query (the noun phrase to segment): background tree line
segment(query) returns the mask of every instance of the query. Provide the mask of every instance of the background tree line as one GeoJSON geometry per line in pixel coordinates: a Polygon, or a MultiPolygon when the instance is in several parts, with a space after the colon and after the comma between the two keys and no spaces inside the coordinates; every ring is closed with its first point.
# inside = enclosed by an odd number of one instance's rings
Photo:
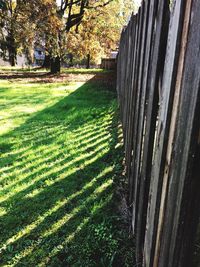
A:
{"type": "Polygon", "coordinates": [[[43,67],[50,67],[52,73],[60,72],[61,61],[65,60],[67,54],[71,54],[76,59],[82,60],[87,58],[88,68],[90,61],[98,62],[101,57],[109,54],[111,50],[116,50],[118,46],[119,38],[122,27],[126,23],[129,16],[134,7],[132,0],[56,0],[33,0],[29,1],[23,0],[0,0],[0,57],[10,62],[10,66],[15,66],[17,54],[25,54],[29,64],[33,64],[33,52],[36,45],[44,46],[45,54],[45,58],[43,67]]]}

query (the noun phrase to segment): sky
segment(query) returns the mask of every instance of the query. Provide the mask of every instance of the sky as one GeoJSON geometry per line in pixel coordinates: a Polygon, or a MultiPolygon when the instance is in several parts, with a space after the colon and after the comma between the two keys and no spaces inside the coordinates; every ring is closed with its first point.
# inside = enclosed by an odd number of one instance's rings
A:
{"type": "Polygon", "coordinates": [[[61,2],[61,0],[56,0],[58,6],[60,6],[61,2]]]}
{"type": "Polygon", "coordinates": [[[142,0],[136,0],[134,1],[137,6],[140,6],[142,0]]]}

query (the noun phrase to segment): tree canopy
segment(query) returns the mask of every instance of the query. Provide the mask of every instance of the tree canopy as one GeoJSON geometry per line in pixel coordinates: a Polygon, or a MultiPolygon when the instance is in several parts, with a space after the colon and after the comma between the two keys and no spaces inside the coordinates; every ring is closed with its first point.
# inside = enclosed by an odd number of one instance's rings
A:
{"type": "Polygon", "coordinates": [[[33,54],[33,50],[36,43],[44,47],[47,56],[51,57],[51,64],[55,63],[56,59],[60,65],[60,59],[64,59],[66,55],[70,53],[82,59],[89,55],[94,62],[98,62],[99,58],[107,54],[112,50],[117,48],[121,29],[127,19],[130,15],[130,10],[133,10],[133,0],[69,0],[34,0],[30,1],[20,0],[0,0],[0,22],[1,26],[0,33],[0,56],[9,61],[11,65],[15,65],[16,61],[16,55],[22,53],[26,55],[31,64],[33,54]]]}

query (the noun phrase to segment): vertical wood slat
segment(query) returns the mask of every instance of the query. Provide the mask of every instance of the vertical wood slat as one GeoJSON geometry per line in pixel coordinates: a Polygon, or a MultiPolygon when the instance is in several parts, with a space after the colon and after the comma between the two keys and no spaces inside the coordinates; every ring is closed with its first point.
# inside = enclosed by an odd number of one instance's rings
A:
{"type": "MultiPolygon", "coordinates": [[[[133,160],[132,167],[132,177],[133,175],[135,181],[134,190],[135,191],[133,195],[136,197],[136,194],[138,185],[137,181],[139,181],[137,174],[137,170],[136,166],[138,166],[140,161],[140,159],[138,156],[138,150],[139,152],[138,146],[139,144],[138,139],[140,134],[138,130],[138,127],[140,115],[141,92],[142,78],[143,74],[144,60],[144,53],[145,49],[144,47],[145,43],[147,23],[148,15],[147,11],[148,11],[147,5],[148,5],[147,1],[145,1],[141,8],[142,12],[142,15],[140,23],[140,41],[139,46],[138,71],[137,78],[135,81],[135,87],[138,88],[137,92],[137,96],[135,106],[135,124],[134,131],[132,139],[133,139],[133,148],[134,152],[132,162],[133,160]]],[[[136,205],[138,200],[134,199],[134,204],[135,202],[132,223],[133,227],[133,231],[134,231],[135,221],[135,214],[137,209],[136,205]]]]}
{"type": "Polygon", "coordinates": [[[184,5],[179,1],[175,1],[174,6],[173,12],[171,18],[168,40],[166,55],[162,90],[161,90],[160,94],[161,99],[159,115],[158,130],[155,155],[151,178],[149,210],[147,218],[147,226],[148,230],[146,234],[145,241],[145,261],[153,266],[151,254],[154,253],[154,248],[156,240],[158,215],[159,208],[161,195],[162,181],[163,174],[164,170],[164,165],[166,146],[167,145],[168,131],[170,119],[170,114],[173,95],[174,93],[175,79],[177,68],[178,63],[177,63],[179,52],[180,35],[181,35],[183,17],[184,9],[184,5]]]}
{"type": "MultiPolygon", "coordinates": [[[[149,67],[148,69],[150,60],[151,46],[152,34],[153,14],[154,6],[156,1],[152,1],[150,4],[150,1],[146,1],[149,2],[148,7],[148,11],[146,19],[146,23],[147,31],[145,31],[146,35],[145,42],[146,47],[145,51],[144,62],[143,79],[141,87],[141,96],[140,113],[140,117],[139,128],[142,128],[141,135],[141,144],[142,142],[143,136],[142,130],[143,132],[144,124],[144,117],[146,97],[147,80],[149,67]]],[[[135,181],[134,184],[134,192],[132,205],[133,207],[133,211],[132,224],[134,231],[135,235],[136,233],[136,216],[137,206],[138,192],[139,182],[140,184],[139,176],[135,175],[135,162],[133,162],[133,167],[132,174],[136,177],[133,177],[135,181]]],[[[142,155],[142,150],[141,153],[142,155]]]]}
{"type": "Polygon", "coordinates": [[[200,156],[198,140],[200,118],[197,115],[200,110],[199,87],[200,83],[199,54],[198,44],[193,50],[192,44],[197,44],[200,40],[194,36],[196,31],[200,37],[198,11],[200,4],[200,0],[175,0],[171,12],[169,25],[168,19],[169,7],[167,1],[163,0],[145,1],[142,5],[138,15],[132,16],[131,21],[122,34],[118,58],[117,79],[117,89],[124,136],[126,165],[129,181],[130,203],[133,207],[132,222],[133,230],[136,236],[137,263],[146,267],[172,267],[190,266],[191,246],[195,232],[198,216],[189,210],[194,205],[199,209],[199,198],[197,188],[200,189],[200,183],[197,178],[200,170],[197,163],[200,156]],[[190,211],[192,218],[186,215],[190,211]]]}
{"type": "Polygon", "coordinates": [[[132,84],[135,74],[135,64],[137,45],[137,39],[138,23],[136,17],[134,17],[133,20],[133,25],[131,33],[132,37],[133,46],[131,58],[132,58],[132,62],[130,70],[131,72],[129,82],[129,92],[128,101],[129,115],[127,118],[126,126],[127,128],[127,139],[125,145],[125,154],[127,166],[127,177],[129,182],[129,186],[131,189],[132,181],[130,175],[131,164],[132,148],[132,140],[131,140],[133,125],[132,126],[133,120],[133,114],[134,114],[132,110],[134,103],[135,96],[134,98],[135,92],[133,88],[132,84]]]}
{"type": "Polygon", "coordinates": [[[136,149],[135,154],[135,158],[133,158],[132,170],[132,174],[134,178],[134,186],[133,201],[132,199],[133,204],[133,208],[132,225],[133,231],[135,234],[136,226],[136,217],[138,202],[138,198],[137,189],[139,186],[140,179],[139,178],[140,159],[142,146],[142,142],[143,136],[142,137],[143,125],[143,116],[142,116],[145,104],[145,97],[146,89],[143,85],[143,81],[146,58],[148,55],[147,50],[147,46],[145,47],[147,39],[147,35],[149,12],[149,2],[150,1],[146,0],[143,5],[144,11],[144,15],[142,31],[141,57],[140,69],[139,72],[138,85],[139,93],[137,101],[138,101],[138,117],[137,129],[135,129],[137,133],[135,135],[135,146],[134,146],[136,149]]]}
{"type": "Polygon", "coordinates": [[[195,227],[195,218],[199,214],[192,209],[195,198],[200,194],[196,189],[199,184],[199,177],[194,172],[194,168],[195,156],[199,157],[200,156],[195,154],[198,145],[198,140],[200,121],[200,63],[200,52],[199,48],[200,40],[200,31],[199,27],[200,19],[199,13],[200,7],[200,1],[192,1],[192,9],[189,13],[190,7],[186,6],[186,12],[185,16],[189,17],[192,13],[189,28],[189,34],[187,39],[187,43],[185,61],[183,72],[180,96],[180,102],[177,111],[178,114],[175,127],[175,134],[172,158],[172,160],[169,171],[170,175],[170,179],[166,204],[166,222],[162,233],[167,235],[163,243],[167,242],[169,250],[165,249],[167,245],[164,246],[161,254],[166,260],[167,255],[169,255],[169,262],[167,265],[163,261],[162,266],[186,266],[190,265],[188,254],[190,251],[188,249],[192,241],[192,235],[187,233],[191,233],[195,227]],[[168,238],[170,231],[172,234],[172,239],[168,238]],[[176,202],[175,206],[172,205],[172,201],[176,202]],[[186,213],[190,211],[190,216],[186,213]],[[167,222],[172,222],[168,226],[167,222]]]}
{"type": "MultiPolygon", "coordinates": [[[[180,44],[178,50],[179,54],[179,58],[177,58],[177,63],[174,65],[178,67],[177,68],[176,81],[173,82],[171,88],[164,88],[166,93],[169,95],[165,96],[165,103],[170,103],[169,98],[170,96],[168,90],[172,96],[173,94],[173,105],[163,105],[163,111],[166,115],[166,110],[172,109],[171,114],[170,130],[169,131],[165,162],[163,165],[163,180],[160,203],[159,202],[160,208],[157,234],[156,243],[155,254],[159,256],[160,247],[161,239],[160,241],[162,227],[164,222],[164,209],[165,197],[167,189],[167,181],[169,173],[168,174],[169,169],[169,165],[171,161],[172,151],[173,138],[175,134],[175,125],[177,114],[179,100],[179,96],[181,87],[182,74],[184,62],[185,54],[185,45],[187,40],[187,36],[189,21],[189,17],[190,11],[191,1],[189,0],[186,5],[179,5],[179,4],[175,6],[176,9],[179,8],[179,21],[181,21],[181,25],[182,33],[180,44]],[[182,18],[184,15],[184,19],[182,18]]],[[[167,129],[165,135],[168,133],[167,120],[162,121],[163,125],[163,129],[167,129]]],[[[154,262],[154,266],[157,266],[158,257],[155,257],[154,262]]],[[[174,27],[177,27],[177,20],[172,21],[175,23],[174,27]]],[[[169,74],[164,77],[169,80],[169,74]]],[[[172,33],[174,37],[174,28],[172,33]]],[[[168,86],[170,84],[165,81],[168,86]]],[[[163,114],[160,115],[163,117],[163,114]]]]}
{"type": "Polygon", "coordinates": [[[149,67],[150,69],[148,77],[148,85],[147,83],[148,97],[147,99],[148,103],[146,113],[146,125],[144,139],[144,148],[143,155],[142,159],[143,163],[141,171],[141,184],[139,193],[140,197],[139,199],[138,218],[138,222],[136,240],[137,244],[136,245],[141,252],[143,245],[145,236],[146,224],[146,218],[148,202],[149,190],[151,175],[152,160],[153,154],[154,142],[156,127],[157,112],[158,108],[159,82],[162,78],[162,74],[164,66],[165,55],[166,47],[166,43],[169,21],[168,23],[169,15],[169,7],[166,1],[161,0],[155,5],[154,22],[154,28],[153,26],[154,33],[151,46],[152,46],[151,61],[149,67]]]}
{"type": "Polygon", "coordinates": [[[139,9],[139,13],[138,30],[138,37],[136,51],[136,57],[135,64],[136,66],[134,70],[134,78],[132,82],[133,89],[134,93],[134,102],[132,102],[132,110],[133,108],[131,119],[131,125],[132,127],[130,137],[132,148],[132,153],[130,169],[131,180],[132,182],[130,185],[129,199],[129,203],[132,203],[133,196],[133,192],[135,187],[135,183],[134,182],[135,178],[132,172],[133,165],[136,152],[135,145],[135,138],[136,140],[135,132],[137,131],[137,127],[138,107],[138,103],[140,92],[140,90],[138,86],[139,75],[139,71],[141,63],[141,51],[142,31],[142,26],[144,14],[144,6],[143,6],[139,9]]]}
{"type": "Polygon", "coordinates": [[[132,44],[132,24],[134,28],[135,26],[135,25],[134,21],[132,21],[132,19],[127,28],[127,54],[126,67],[125,86],[125,97],[126,95],[124,110],[124,123],[126,127],[125,128],[125,137],[124,135],[125,141],[125,150],[127,150],[128,128],[127,125],[129,114],[129,104],[130,86],[130,76],[132,75],[131,72],[131,61],[132,52],[134,48],[134,47],[132,44]]]}
{"type": "Polygon", "coordinates": [[[137,78],[138,62],[138,52],[140,40],[140,26],[142,15],[141,9],[140,8],[138,15],[136,23],[137,26],[136,29],[137,30],[135,42],[134,58],[133,67],[133,75],[131,83],[132,93],[131,110],[132,110],[130,118],[130,126],[129,131],[130,135],[129,136],[129,140],[131,148],[130,152],[131,152],[129,160],[130,167],[129,168],[129,174],[130,180],[129,189],[130,187],[129,194],[129,202],[130,204],[132,200],[133,182],[133,176],[131,175],[132,161],[133,154],[135,153],[133,145],[133,135],[135,127],[135,104],[137,100],[137,87],[135,86],[135,82],[137,78]]]}

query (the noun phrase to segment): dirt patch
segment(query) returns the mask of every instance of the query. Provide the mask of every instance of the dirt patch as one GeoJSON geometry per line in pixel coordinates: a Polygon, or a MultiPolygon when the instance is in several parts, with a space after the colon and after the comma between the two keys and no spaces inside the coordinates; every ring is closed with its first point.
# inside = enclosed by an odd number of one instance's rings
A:
{"type": "Polygon", "coordinates": [[[27,82],[46,82],[50,83],[67,81],[74,82],[85,82],[94,79],[97,81],[106,79],[111,81],[114,77],[114,73],[98,73],[90,74],[92,73],[87,74],[83,73],[69,73],[53,74],[45,72],[16,72],[2,71],[4,72],[0,72],[0,79],[11,80],[15,80],[22,81],[27,80],[27,82]]]}
{"type": "Polygon", "coordinates": [[[69,73],[53,74],[45,72],[19,72],[7,71],[3,71],[1,72],[0,73],[0,79],[7,80],[11,82],[40,83],[59,83],[80,82],[93,82],[103,84],[103,86],[107,87],[111,89],[115,90],[116,86],[116,75],[114,72],[102,73],[69,73]]]}
{"type": "Polygon", "coordinates": [[[45,72],[38,72],[40,73],[35,72],[31,73],[33,72],[28,73],[20,72],[12,73],[14,72],[0,72],[0,79],[10,80],[25,81],[33,83],[33,82],[37,83],[38,82],[50,83],[68,81],[78,81],[82,82],[87,81],[91,79],[96,75],[92,74],[52,74],[45,72]]]}

